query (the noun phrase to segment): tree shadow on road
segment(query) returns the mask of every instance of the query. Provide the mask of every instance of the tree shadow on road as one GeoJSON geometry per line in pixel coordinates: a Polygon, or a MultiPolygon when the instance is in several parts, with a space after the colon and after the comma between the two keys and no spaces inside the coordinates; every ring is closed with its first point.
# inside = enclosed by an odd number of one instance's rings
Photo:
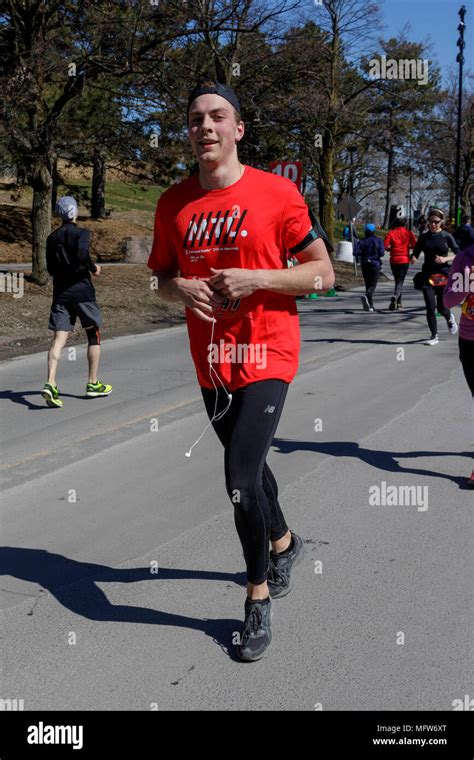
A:
{"type": "Polygon", "coordinates": [[[360,460],[380,470],[401,474],[411,474],[445,479],[455,483],[463,490],[468,490],[467,481],[467,476],[455,476],[436,470],[430,470],[418,468],[411,466],[402,467],[397,460],[402,459],[433,457],[445,458],[451,456],[464,456],[472,460],[473,452],[414,451],[406,452],[393,452],[381,450],[375,450],[362,447],[356,442],[347,441],[327,442],[296,441],[282,438],[274,438],[272,446],[281,453],[292,453],[296,451],[311,451],[335,457],[352,457],[360,460]]]}
{"type": "MultiPolygon", "coordinates": [[[[246,578],[245,573],[233,573],[187,570],[158,567],[158,574],[153,574],[150,567],[134,568],[115,568],[97,564],[77,561],[42,549],[11,547],[0,547],[0,575],[9,575],[22,580],[39,584],[41,593],[46,589],[62,605],[76,614],[94,621],[132,623],[179,627],[200,631],[211,637],[231,658],[235,659],[231,642],[233,633],[241,629],[242,621],[230,619],[202,619],[141,607],[111,604],[106,595],[95,583],[128,583],[145,581],[190,580],[226,581],[245,586],[246,578]]],[[[34,615],[34,606],[28,615],[34,615]]]]}

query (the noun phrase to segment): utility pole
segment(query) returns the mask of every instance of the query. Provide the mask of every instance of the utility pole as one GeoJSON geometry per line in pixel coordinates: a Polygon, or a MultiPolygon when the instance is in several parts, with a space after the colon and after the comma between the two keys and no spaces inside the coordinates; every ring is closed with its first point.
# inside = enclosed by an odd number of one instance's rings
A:
{"type": "Polygon", "coordinates": [[[454,204],[455,226],[459,226],[460,222],[460,210],[459,206],[460,190],[460,165],[461,143],[462,107],[462,86],[464,55],[463,53],[465,45],[464,39],[465,25],[464,20],[466,12],[466,8],[463,4],[458,13],[461,20],[458,26],[458,30],[460,34],[457,43],[459,50],[456,60],[459,64],[459,78],[458,101],[457,126],[456,159],[454,204]]]}

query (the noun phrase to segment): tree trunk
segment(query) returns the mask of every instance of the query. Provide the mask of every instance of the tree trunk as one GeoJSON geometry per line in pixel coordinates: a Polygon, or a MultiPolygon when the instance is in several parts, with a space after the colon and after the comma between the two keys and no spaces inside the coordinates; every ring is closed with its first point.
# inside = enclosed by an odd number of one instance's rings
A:
{"type": "Polygon", "coordinates": [[[317,214],[320,222],[321,222],[321,218],[323,205],[324,201],[324,196],[323,187],[321,179],[321,174],[320,172],[316,183],[318,199],[318,207],[317,214]]]}
{"type": "Polygon", "coordinates": [[[59,181],[59,176],[57,166],[57,158],[53,161],[52,172],[52,182],[51,205],[51,209],[54,214],[57,198],[57,193],[59,181]]]}
{"type": "Polygon", "coordinates": [[[455,208],[454,210],[455,202],[455,182],[454,177],[448,179],[450,188],[449,193],[449,220],[454,219],[455,217],[455,208]]]}
{"type": "Polygon", "coordinates": [[[460,203],[462,211],[462,215],[470,215],[470,198],[473,185],[472,163],[471,158],[471,152],[465,156],[464,167],[464,171],[461,183],[460,198],[460,203]]]}
{"type": "Polygon", "coordinates": [[[36,165],[32,174],[29,178],[29,183],[33,190],[33,201],[31,214],[32,226],[32,281],[40,285],[47,284],[48,276],[46,265],[46,240],[51,231],[51,209],[52,179],[49,159],[45,158],[36,165]]]}
{"type": "Polygon", "coordinates": [[[21,166],[17,166],[16,171],[16,184],[20,187],[26,183],[27,183],[27,173],[25,168],[21,166]]]}
{"type": "Polygon", "coordinates": [[[394,150],[392,144],[390,144],[388,155],[387,177],[386,190],[386,195],[383,227],[388,230],[390,219],[390,208],[391,198],[392,178],[393,170],[394,154],[394,150]]]}
{"type": "Polygon", "coordinates": [[[472,186],[467,178],[463,185],[461,191],[461,198],[460,203],[463,215],[467,215],[470,216],[470,208],[471,206],[470,201],[472,186]]]}
{"type": "Polygon", "coordinates": [[[105,192],[106,170],[105,159],[100,153],[95,153],[93,160],[92,195],[91,217],[95,219],[101,218],[105,218],[105,192]]]}
{"type": "Polygon", "coordinates": [[[329,130],[325,130],[321,155],[321,178],[319,191],[320,207],[320,221],[328,237],[331,244],[334,245],[334,206],[333,199],[334,177],[334,149],[332,135],[329,130]]]}

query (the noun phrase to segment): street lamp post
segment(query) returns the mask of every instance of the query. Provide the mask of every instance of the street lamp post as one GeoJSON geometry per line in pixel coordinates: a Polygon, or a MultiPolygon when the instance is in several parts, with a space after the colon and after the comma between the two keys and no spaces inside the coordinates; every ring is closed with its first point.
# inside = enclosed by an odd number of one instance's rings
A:
{"type": "MultiPolygon", "coordinates": [[[[353,172],[354,154],[357,150],[357,145],[349,145],[347,149],[350,155],[350,164],[349,187],[349,194],[353,199],[353,172]]],[[[349,221],[349,226],[351,239],[354,251],[355,244],[353,222],[352,217],[349,221]]],[[[357,277],[357,264],[354,256],[354,273],[357,277]]]]}
{"type": "Polygon", "coordinates": [[[353,181],[354,179],[353,172],[354,154],[357,150],[357,146],[353,145],[347,147],[350,155],[350,164],[349,187],[349,193],[353,198],[353,181]]]}
{"type": "Polygon", "coordinates": [[[456,60],[459,64],[459,77],[458,100],[457,127],[456,159],[455,180],[455,199],[454,204],[455,224],[457,227],[460,223],[460,211],[459,207],[460,189],[460,165],[461,143],[462,102],[462,84],[464,57],[463,53],[465,45],[464,38],[465,25],[464,20],[466,12],[466,8],[463,4],[458,13],[461,20],[458,26],[458,30],[460,34],[457,43],[459,50],[456,60]]]}
{"type": "Polygon", "coordinates": [[[412,230],[412,225],[413,221],[412,216],[412,184],[413,170],[411,170],[409,174],[409,209],[408,226],[409,230],[412,230]]]}

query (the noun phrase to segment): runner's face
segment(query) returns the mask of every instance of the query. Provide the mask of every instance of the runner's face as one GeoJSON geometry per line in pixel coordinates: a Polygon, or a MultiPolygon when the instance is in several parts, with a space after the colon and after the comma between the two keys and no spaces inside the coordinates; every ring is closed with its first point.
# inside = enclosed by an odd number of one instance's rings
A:
{"type": "Polygon", "coordinates": [[[237,143],[242,138],[244,131],[243,122],[236,123],[233,106],[224,98],[215,94],[204,94],[195,99],[191,105],[189,113],[188,134],[192,150],[200,163],[212,167],[223,163],[235,153],[237,143]]]}
{"type": "Polygon", "coordinates": [[[438,232],[441,231],[441,219],[438,217],[430,217],[429,220],[429,227],[430,231],[434,232],[438,232]]]}

